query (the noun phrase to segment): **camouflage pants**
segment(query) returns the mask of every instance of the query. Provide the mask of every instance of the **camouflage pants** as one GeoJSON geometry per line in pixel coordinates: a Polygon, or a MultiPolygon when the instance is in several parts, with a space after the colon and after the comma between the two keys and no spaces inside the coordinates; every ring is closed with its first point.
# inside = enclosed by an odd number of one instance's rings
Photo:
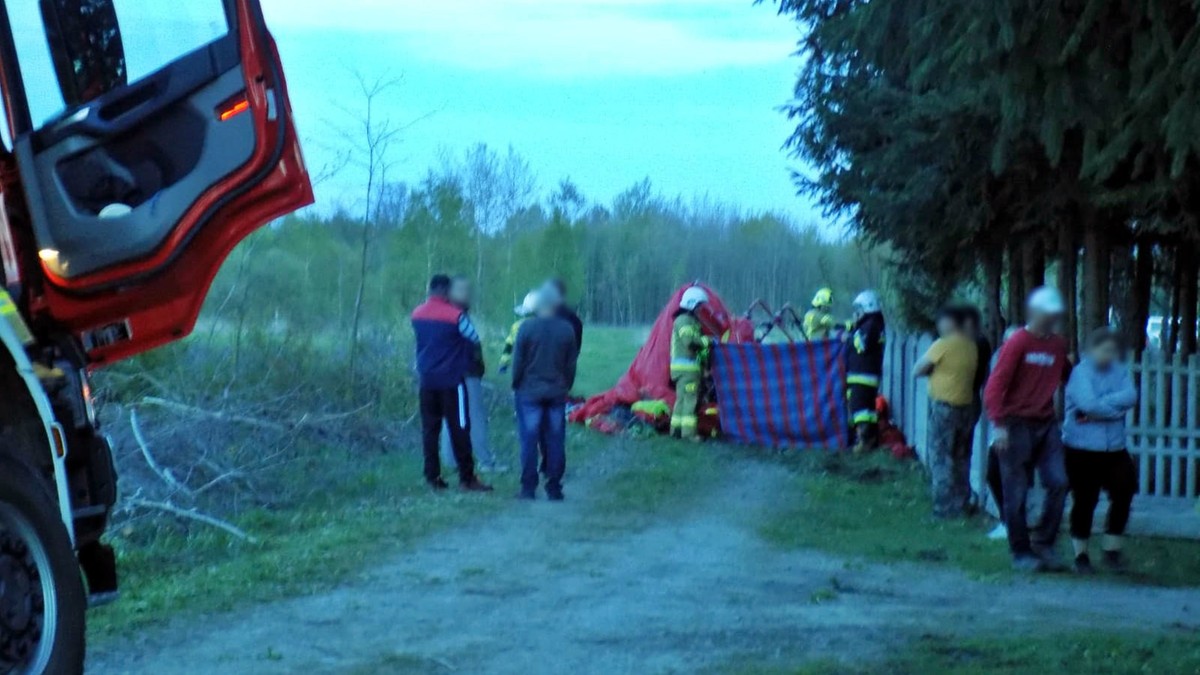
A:
{"type": "Polygon", "coordinates": [[[954,517],[964,514],[971,501],[970,470],[973,440],[974,420],[972,406],[956,406],[937,401],[930,401],[927,458],[932,484],[933,512],[936,517],[954,517]]]}

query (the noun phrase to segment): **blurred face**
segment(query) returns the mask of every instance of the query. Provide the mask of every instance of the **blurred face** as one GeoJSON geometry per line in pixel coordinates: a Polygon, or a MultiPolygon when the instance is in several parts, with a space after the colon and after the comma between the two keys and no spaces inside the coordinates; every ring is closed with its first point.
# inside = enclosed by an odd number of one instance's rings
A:
{"type": "Polygon", "coordinates": [[[1089,356],[1095,365],[1099,368],[1106,368],[1110,367],[1118,361],[1120,357],[1120,351],[1115,341],[1109,340],[1105,340],[1094,346],[1089,351],[1089,356]]]}
{"type": "Polygon", "coordinates": [[[952,317],[946,316],[938,319],[937,326],[938,333],[942,338],[956,333],[961,329],[959,325],[952,317]]]}
{"type": "Polygon", "coordinates": [[[1039,310],[1029,309],[1028,323],[1029,327],[1038,332],[1047,333],[1054,332],[1057,328],[1062,317],[1062,314],[1044,312],[1039,310]]]}
{"type": "Polygon", "coordinates": [[[470,305],[472,298],[472,287],[470,281],[465,279],[457,279],[452,282],[449,294],[449,298],[453,303],[465,307],[470,305]]]}

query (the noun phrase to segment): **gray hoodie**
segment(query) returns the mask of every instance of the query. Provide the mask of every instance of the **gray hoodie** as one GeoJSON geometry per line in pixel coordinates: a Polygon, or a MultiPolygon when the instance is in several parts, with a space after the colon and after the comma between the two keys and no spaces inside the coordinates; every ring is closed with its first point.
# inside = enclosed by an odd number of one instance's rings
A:
{"type": "Polygon", "coordinates": [[[1137,404],[1137,395],[1130,372],[1125,364],[1118,363],[1101,372],[1089,359],[1084,359],[1073,371],[1065,391],[1065,419],[1063,425],[1063,441],[1066,446],[1077,449],[1106,452],[1117,451],[1127,448],[1125,416],[1137,404]]]}

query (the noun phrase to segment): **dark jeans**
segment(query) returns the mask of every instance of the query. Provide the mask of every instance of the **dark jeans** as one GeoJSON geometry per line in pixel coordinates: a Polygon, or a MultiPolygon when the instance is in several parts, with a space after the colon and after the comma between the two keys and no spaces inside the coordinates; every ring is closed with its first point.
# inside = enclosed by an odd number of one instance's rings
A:
{"type": "Polygon", "coordinates": [[[1110,501],[1106,522],[1106,534],[1120,536],[1124,534],[1130,515],[1132,501],[1137,488],[1136,470],[1131,457],[1126,450],[1115,452],[1100,452],[1076,449],[1068,447],[1066,451],[1066,467],[1074,499],[1070,519],[1071,536],[1076,539],[1088,539],[1092,532],[1094,514],[1102,490],[1108,493],[1110,501]]]}
{"type": "Polygon", "coordinates": [[[1001,518],[1004,518],[1003,482],[1000,462],[998,454],[993,448],[989,446],[987,458],[986,476],[986,480],[989,490],[996,505],[997,511],[1001,518]]]}
{"type": "Polygon", "coordinates": [[[1010,550],[1014,556],[1031,555],[1034,546],[1045,549],[1052,548],[1056,541],[1061,524],[1068,484],[1059,424],[1055,421],[1013,419],[1006,422],[1009,434],[1009,446],[1005,451],[997,453],[1000,466],[1003,486],[1004,518],[1007,527],[1010,550]],[[1046,492],[1042,513],[1031,537],[1027,521],[1026,500],[1029,489],[1033,482],[1035,469],[1046,492]]]}
{"type": "Polygon", "coordinates": [[[521,492],[527,496],[533,495],[538,485],[539,455],[542,460],[547,494],[553,497],[562,496],[562,481],[566,467],[565,444],[566,429],[565,408],[565,398],[531,399],[517,395],[515,404],[521,447],[521,492]]]}
{"type": "Polygon", "coordinates": [[[470,402],[466,384],[460,383],[457,387],[449,389],[421,389],[419,397],[422,426],[425,480],[432,483],[440,479],[441,467],[439,452],[439,439],[443,424],[449,429],[452,447],[460,479],[463,484],[474,482],[475,478],[470,432],[470,402]]]}

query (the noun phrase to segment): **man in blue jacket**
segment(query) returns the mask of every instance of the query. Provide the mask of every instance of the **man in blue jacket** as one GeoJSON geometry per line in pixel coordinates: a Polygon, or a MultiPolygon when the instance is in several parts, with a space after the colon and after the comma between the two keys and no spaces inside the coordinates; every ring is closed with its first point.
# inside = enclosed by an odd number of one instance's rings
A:
{"type": "Polygon", "coordinates": [[[483,492],[491,491],[491,487],[480,482],[476,477],[470,437],[470,402],[465,380],[480,341],[479,335],[466,313],[449,300],[451,278],[439,273],[430,279],[428,300],[412,312],[411,320],[416,340],[416,354],[420,385],[420,413],[422,424],[425,479],[434,490],[444,490],[449,486],[441,477],[441,465],[438,450],[440,432],[444,422],[449,429],[461,487],[464,491],[483,492]]]}

